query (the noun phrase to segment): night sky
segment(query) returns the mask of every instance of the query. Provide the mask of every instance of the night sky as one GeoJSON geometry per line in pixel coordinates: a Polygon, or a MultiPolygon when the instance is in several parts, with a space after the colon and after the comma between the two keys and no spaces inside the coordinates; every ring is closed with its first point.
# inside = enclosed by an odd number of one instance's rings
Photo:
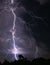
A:
{"type": "Polygon", "coordinates": [[[12,0],[0,0],[0,60],[2,63],[5,59],[11,62],[12,61],[16,60],[15,59],[14,55],[15,55],[14,53],[16,53],[16,55],[17,58],[19,54],[21,54],[25,57],[26,57],[31,60],[35,58],[41,57],[46,58],[50,58],[50,1],[48,0],[13,0],[13,2],[12,4],[11,2],[12,0]],[[15,48],[19,51],[15,51],[14,48],[14,43],[12,42],[15,40],[15,48]],[[14,22],[14,18],[16,15],[15,24],[15,25],[12,23],[14,22]],[[13,31],[14,33],[14,40],[13,39],[13,31]],[[12,29],[13,27],[14,26],[14,29],[12,29]],[[13,9],[13,13],[12,11],[13,9]]]}

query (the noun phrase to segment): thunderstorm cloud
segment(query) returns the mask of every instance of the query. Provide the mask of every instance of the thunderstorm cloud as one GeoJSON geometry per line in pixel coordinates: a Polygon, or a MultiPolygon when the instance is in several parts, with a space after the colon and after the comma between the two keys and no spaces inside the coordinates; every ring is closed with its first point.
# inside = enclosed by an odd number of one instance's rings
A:
{"type": "MultiPolygon", "coordinates": [[[[37,1],[31,0],[32,1],[28,0],[14,0],[11,4],[11,0],[7,0],[3,1],[5,0],[0,0],[0,60],[2,63],[5,59],[9,61],[13,61],[15,60],[14,55],[10,52],[8,51],[11,50],[13,47],[13,41],[12,32],[14,32],[15,30],[15,35],[14,33],[15,39],[15,43],[16,47],[20,48],[21,49],[21,53],[23,56],[28,58],[29,59],[37,58],[39,57],[50,58],[49,54],[50,56],[50,21],[49,23],[50,19],[50,12],[48,2],[50,0],[46,1],[48,0],[35,0],[37,1]],[[12,28],[14,24],[13,25],[14,20],[14,17],[12,12],[11,10],[12,8],[14,12],[16,17],[15,24],[15,29],[12,31],[12,28]],[[46,3],[46,4],[42,5],[39,4],[42,3],[46,3]],[[47,4],[47,6],[45,5],[47,4]]],[[[20,54],[18,53],[19,54],[15,56],[17,56],[20,54]]]]}

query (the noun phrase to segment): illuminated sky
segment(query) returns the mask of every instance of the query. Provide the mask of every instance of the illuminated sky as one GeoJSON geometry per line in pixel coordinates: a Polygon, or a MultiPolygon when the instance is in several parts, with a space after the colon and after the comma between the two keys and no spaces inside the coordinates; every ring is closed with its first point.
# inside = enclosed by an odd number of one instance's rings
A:
{"type": "Polygon", "coordinates": [[[25,1],[27,0],[22,0],[22,3],[21,1],[17,2],[16,0],[7,0],[3,1],[5,0],[0,0],[0,60],[1,62],[5,60],[3,59],[9,60],[7,61],[12,61],[18,58],[16,57],[20,54],[24,55],[22,56],[29,58],[27,59],[31,59],[39,57],[43,57],[47,58],[49,57],[50,59],[49,53],[50,55],[50,43],[49,45],[50,41],[50,27],[49,23],[50,25],[49,19],[50,21],[49,15],[50,17],[50,13],[48,13],[49,11],[49,7],[50,5],[45,5],[47,4],[43,5],[39,4],[43,2],[40,1],[42,0],[37,0],[41,2],[39,3],[37,1],[31,0],[31,1],[29,0],[25,1]]]}

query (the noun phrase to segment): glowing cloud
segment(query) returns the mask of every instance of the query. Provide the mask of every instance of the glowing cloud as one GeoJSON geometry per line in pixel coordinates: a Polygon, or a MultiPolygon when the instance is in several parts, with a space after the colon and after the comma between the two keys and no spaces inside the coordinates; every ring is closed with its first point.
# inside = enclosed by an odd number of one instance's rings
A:
{"type": "Polygon", "coordinates": [[[19,60],[18,59],[16,55],[21,54],[23,53],[21,48],[16,48],[16,45],[14,44],[12,49],[8,49],[9,53],[9,54],[13,54],[15,58],[15,60],[19,60]]]}

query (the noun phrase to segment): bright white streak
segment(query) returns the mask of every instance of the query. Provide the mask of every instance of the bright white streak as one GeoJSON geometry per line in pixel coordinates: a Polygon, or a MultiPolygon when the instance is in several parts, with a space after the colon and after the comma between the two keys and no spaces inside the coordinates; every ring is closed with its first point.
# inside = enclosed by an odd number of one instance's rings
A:
{"type": "Polygon", "coordinates": [[[18,54],[18,49],[16,48],[15,41],[15,28],[16,16],[14,12],[14,10],[15,9],[11,8],[12,13],[14,17],[13,22],[12,32],[11,30],[12,34],[12,38],[13,42],[13,49],[10,50],[12,54],[14,54],[15,59],[17,60],[16,54],[18,54]]]}
{"type": "MultiPolygon", "coordinates": [[[[11,11],[13,15],[14,19],[13,18],[13,23],[12,30],[9,31],[12,33],[12,37],[13,45],[12,43],[13,47],[12,49],[8,49],[8,52],[9,50],[10,54],[14,54],[15,60],[19,60],[18,59],[16,55],[20,54],[24,54],[27,53],[23,51],[21,47],[20,49],[17,45],[16,47],[15,41],[16,37],[15,36],[15,32],[16,32],[15,28],[16,24],[15,26],[16,20],[16,16],[14,12],[14,8],[10,8],[11,11]]],[[[17,37],[17,39],[18,39],[18,38],[17,37]]]]}
{"type": "Polygon", "coordinates": [[[16,16],[14,12],[14,10],[15,9],[11,8],[12,13],[14,17],[13,25],[12,32],[12,37],[14,46],[15,48],[15,26],[16,16]]]}

